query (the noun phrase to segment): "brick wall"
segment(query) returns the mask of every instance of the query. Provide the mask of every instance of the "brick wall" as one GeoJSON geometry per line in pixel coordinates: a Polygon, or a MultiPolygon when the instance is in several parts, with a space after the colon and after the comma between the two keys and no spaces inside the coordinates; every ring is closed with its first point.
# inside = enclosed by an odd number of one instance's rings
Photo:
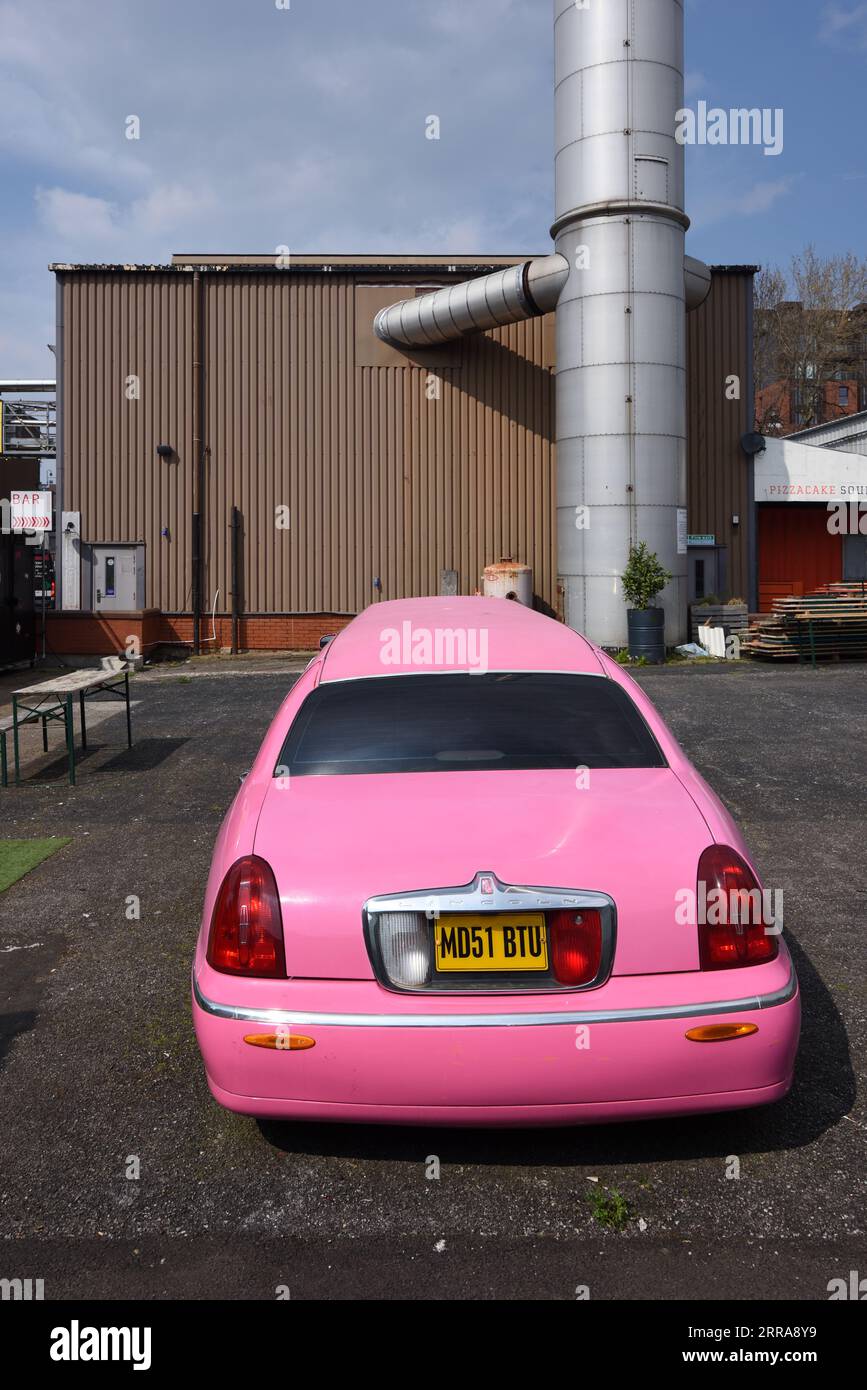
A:
{"type": "MultiPolygon", "coordinates": [[[[170,616],[155,610],[125,613],[55,612],[46,615],[46,638],[50,650],[59,655],[114,655],[124,652],[131,637],[136,639],[140,651],[145,655],[161,644],[192,643],[193,621],[191,616],[170,616]]],[[[352,620],[349,615],[246,615],[239,620],[239,646],[241,650],[315,650],[322,636],[339,632],[352,620]]],[[[201,618],[202,653],[217,652],[232,645],[232,619],[218,616],[215,623],[216,640],[210,640],[213,631],[211,617],[201,618]]]]}

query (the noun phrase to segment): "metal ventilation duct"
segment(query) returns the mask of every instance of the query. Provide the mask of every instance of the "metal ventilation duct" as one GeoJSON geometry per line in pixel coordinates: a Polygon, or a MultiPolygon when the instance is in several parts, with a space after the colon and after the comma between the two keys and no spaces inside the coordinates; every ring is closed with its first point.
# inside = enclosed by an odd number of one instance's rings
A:
{"type": "Polygon", "coordinates": [[[374,331],[382,340],[402,346],[427,347],[457,339],[469,334],[522,321],[554,309],[569,275],[569,264],[563,257],[556,254],[534,260],[461,284],[444,288],[416,298],[402,301],[380,311],[374,320],[374,331]]]}
{"type": "MultiPolygon", "coordinates": [[[[379,311],[374,320],[374,331],[380,339],[400,347],[430,347],[492,328],[524,320],[554,310],[569,274],[569,263],[557,254],[517,265],[475,280],[396,303],[379,311]]],[[[684,282],[686,309],[690,311],[700,306],[710,293],[712,276],[709,268],[699,260],[686,255],[684,262],[684,282]]]]}
{"type": "Polygon", "coordinates": [[[685,256],[684,263],[684,277],[686,308],[689,313],[704,303],[710,292],[712,284],[712,273],[709,267],[701,261],[691,256],[685,256]]]}

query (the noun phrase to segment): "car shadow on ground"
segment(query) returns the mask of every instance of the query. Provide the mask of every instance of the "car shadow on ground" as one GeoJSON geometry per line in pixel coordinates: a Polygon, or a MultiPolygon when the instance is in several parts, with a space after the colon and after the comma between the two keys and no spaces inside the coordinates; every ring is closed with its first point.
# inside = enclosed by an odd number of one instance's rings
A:
{"type": "Polygon", "coordinates": [[[796,1149],[812,1143],[850,1111],[857,1095],[848,1041],[842,1019],[826,986],[798,944],[787,938],[800,980],[803,1024],[795,1081],[790,1096],[775,1105],[748,1110],[611,1124],[535,1129],[466,1129],[278,1122],[270,1120],[256,1121],[263,1138],[276,1149],[291,1154],[416,1162],[429,1153],[451,1163],[527,1166],[568,1166],[577,1163],[619,1165],[669,1160],[674,1161],[796,1149]]]}
{"type": "Polygon", "coordinates": [[[0,1014],[0,1068],[16,1037],[20,1034],[28,1031],[34,1027],[37,1016],[35,1009],[25,1011],[0,1014]]]}

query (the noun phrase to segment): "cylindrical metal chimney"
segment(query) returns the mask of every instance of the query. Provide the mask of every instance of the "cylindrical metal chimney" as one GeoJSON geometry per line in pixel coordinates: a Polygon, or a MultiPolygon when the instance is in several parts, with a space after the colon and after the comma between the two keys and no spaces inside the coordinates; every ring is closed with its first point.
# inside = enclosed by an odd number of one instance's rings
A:
{"type": "Polygon", "coordinates": [[[686,507],[684,232],[684,151],[675,138],[676,113],[683,105],[683,6],[675,0],[554,0],[556,71],[555,245],[571,268],[557,308],[558,569],[564,586],[566,622],[603,646],[627,645],[626,607],[619,582],[630,544],[643,539],[675,577],[663,594],[668,643],[686,641],[686,555],[678,553],[678,510],[686,507]]]}

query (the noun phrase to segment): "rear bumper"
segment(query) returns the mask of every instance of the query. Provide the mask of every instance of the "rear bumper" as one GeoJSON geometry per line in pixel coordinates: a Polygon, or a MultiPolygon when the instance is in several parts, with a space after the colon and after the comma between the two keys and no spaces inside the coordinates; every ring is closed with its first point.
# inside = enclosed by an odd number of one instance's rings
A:
{"type": "Polygon", "coordinates": [[[790,1087],[800,1028],[800,1002],[796,978],[786,951],[777,962],[724,976],[688,975],[619,978],[591,994],[520,1000],[485,997],[473,1000],[400,998],[368,982],[236,981],[203,968],[193,982],[193,1016],[211,1091],[226,1109],[262,1117],[381,1123],[514,1126],[579,1124],[744,1108],[782,1099],[790,1087]],[[695,1043],[685,1039],[687,1028],[727,1021],[753,1023],[759,1030],[751,1036],[721,1043],[695,1043]],[[243,1042],[246,1035],[273,1031],[305,1034],[316,1046],[306,1051],[268,1050],[243,1042]]]}

